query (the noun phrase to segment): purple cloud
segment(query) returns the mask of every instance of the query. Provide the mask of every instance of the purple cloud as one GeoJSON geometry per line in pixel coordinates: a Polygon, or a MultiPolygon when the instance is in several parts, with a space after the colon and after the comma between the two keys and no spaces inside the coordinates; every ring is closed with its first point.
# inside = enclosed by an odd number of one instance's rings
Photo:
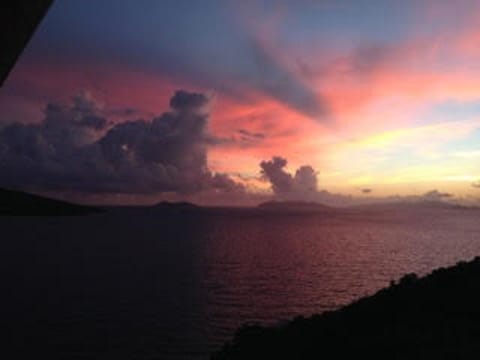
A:
{"type": "Polygon", "coordinates": [[[76,96],[69,106],[54,104],[47,104],[43,121],[39,124],[27,125],[17,123],[9,125],[0,130],[0,186],[49,191],[70,191],[96,193],[152,193],[173,192],[185,194],[208,190],[241,192],[244,188],[225,175],[212,173],[207,166],[207,146],[209,141],[208,126],[209,115],[206,109],[210,99],[205,95],[181,90],[175,93],[170,102],[171,110],[149,121],[133,120],[110,126],[108,120],[101,115],[95,102],[86,96],[76,96]]]}

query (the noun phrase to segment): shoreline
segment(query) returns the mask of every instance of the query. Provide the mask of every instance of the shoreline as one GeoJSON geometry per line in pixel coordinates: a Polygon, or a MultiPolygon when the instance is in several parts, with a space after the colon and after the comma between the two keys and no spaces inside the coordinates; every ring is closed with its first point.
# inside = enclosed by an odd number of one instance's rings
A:
{"type": "Polygon", "coordinates": [[[380,290],[373,295],[361,298],[342,308],[305,318],[299,317],[279,326],[267,327],[256,325],[243,326],[238,330],[233,339],[211,356],[212,360],[235,359],[252,359],[283,358],[308,359],[312,358],[349,359],[357,358],[384,359],[439,359],[446,358],[465,359],[475,358],[480,350],[480,256],[468,262],[462,261],[453,266],[434,270],[429,274],[420,278],[414,273],[404,275],[398,282],[392,281],[389,287],[380,290]]]}

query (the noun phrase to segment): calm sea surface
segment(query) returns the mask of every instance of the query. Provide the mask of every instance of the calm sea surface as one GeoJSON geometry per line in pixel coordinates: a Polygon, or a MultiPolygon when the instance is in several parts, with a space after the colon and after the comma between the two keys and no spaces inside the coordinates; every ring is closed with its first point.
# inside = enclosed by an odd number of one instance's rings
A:
{"type": "Polygon", "coordinates": [[[278,214],[247,210],[190,211],[173,214],[160,211],[126,210],[84,217],[0,217],[1,241],[0,264],[2,287],[2,326],[7,328],[10,346],[0,350],[3,359],[45,358],[50,359],[204,359],[233,335],[238,326],[248,322],[271,324],[300,315],[306,316],[339,307],[359,297],[373,293],[409,271],[424,274],[437,267],[449,265],[480,255],[480,211],[456,209],[383,210],[355,210],[322,214],[278,214]]]}

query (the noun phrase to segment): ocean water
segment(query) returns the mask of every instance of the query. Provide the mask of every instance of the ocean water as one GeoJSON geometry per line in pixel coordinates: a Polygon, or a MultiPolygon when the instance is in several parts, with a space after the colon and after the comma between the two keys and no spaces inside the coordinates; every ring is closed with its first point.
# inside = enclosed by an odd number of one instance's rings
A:
{"type": "Polygon", "coordinates": [[[425,274],[437,267],[450,265],[480,255],[480,211],[469,209],[443,209],[431,208],[405,209],[385,208],[381,209],[337,211],[313,214],[263,212],[256,210],[192,210],[180,211],[114,210],[107,213],[81,217],[0,217],[1,249],[0,255],[2,324],[8,334],[5,345],[0,350],[0,356],[5,359],[45,358],[50,359],[205,359],[231,337],[239,326],[246,323],[274,324],[299,315],[308,315],[337,308],[365,295],[371,294],[407,273],[425,274]]]}

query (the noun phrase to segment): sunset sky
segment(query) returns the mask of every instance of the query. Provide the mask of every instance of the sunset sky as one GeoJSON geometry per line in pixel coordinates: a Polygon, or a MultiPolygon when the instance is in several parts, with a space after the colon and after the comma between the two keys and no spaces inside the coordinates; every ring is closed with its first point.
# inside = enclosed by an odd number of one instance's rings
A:
{"type": "Polygon", "coordinates": [[[0,186],[40,191],[126,199],[196,199],[204,202],[221,197],[232,203],[261,194],[301,192],[301,198],[323,190],[344,196],[373,197],[420,195],[435,190],[449,198],[477,199],[480,193],[480,139],[480,2],[472,1],[170,1],[56,0],[0,92],[0,163],[5,171],[0,177],[0,186]]]}

